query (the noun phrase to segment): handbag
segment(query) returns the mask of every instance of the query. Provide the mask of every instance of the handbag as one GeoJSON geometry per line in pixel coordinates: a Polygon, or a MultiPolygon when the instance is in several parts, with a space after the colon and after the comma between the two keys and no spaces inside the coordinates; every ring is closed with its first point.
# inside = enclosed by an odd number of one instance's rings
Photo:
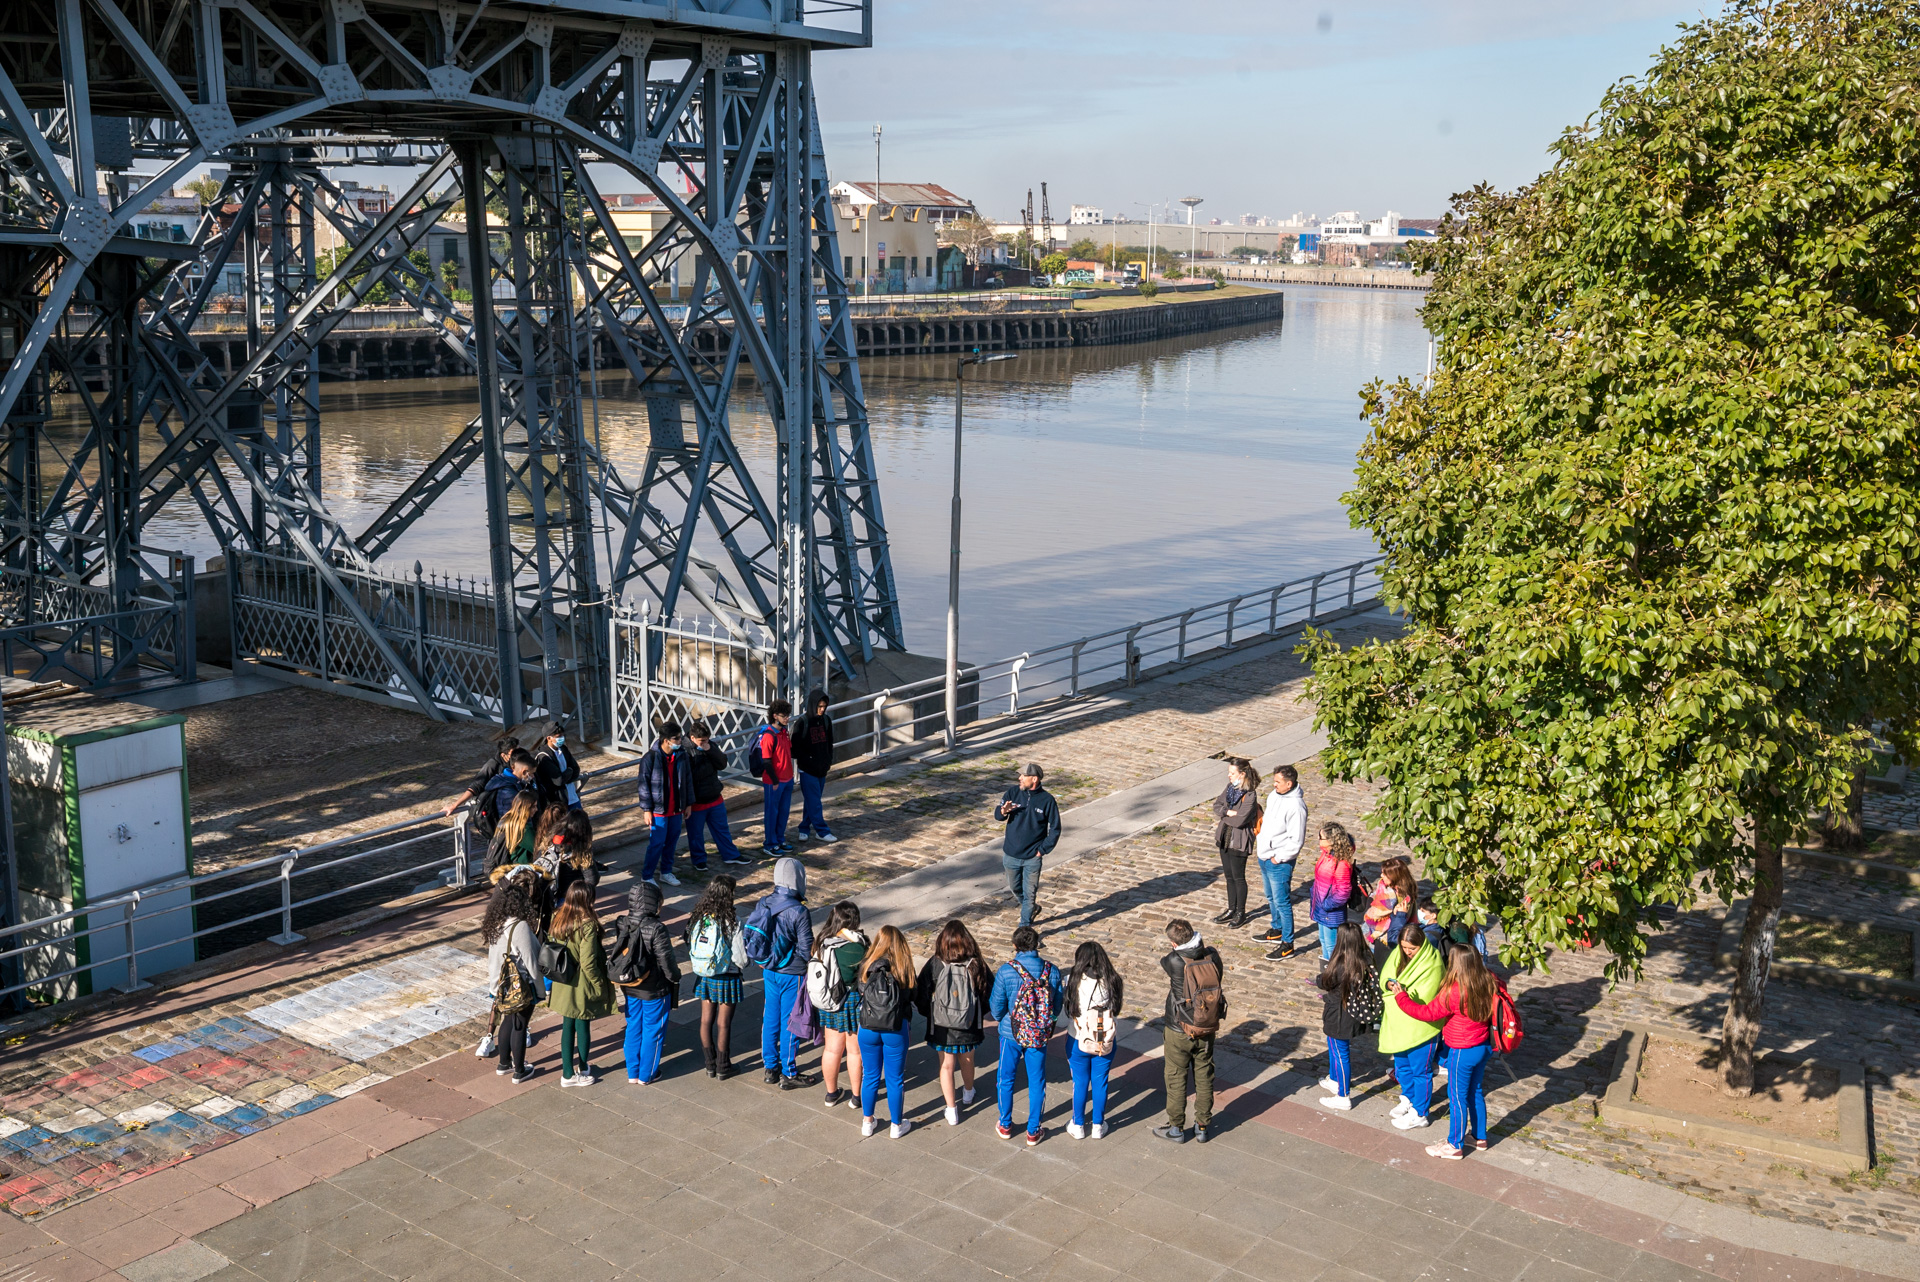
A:
{"type": "Polygon", "coordinates": [[[538,959],[543,974],[554,983],[569,984],[577,982],[579,969],[577,961],[572,953],[564,944],[550,941],[541,946],[538,959]]]}

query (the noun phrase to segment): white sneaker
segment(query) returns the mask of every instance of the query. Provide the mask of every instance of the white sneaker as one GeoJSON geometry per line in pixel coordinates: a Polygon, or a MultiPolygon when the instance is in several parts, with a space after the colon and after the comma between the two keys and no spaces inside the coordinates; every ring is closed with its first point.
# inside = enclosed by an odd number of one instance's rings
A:
{"type": "Polygon", "coordinates": [[[822,832],[817,835],[817,839],[823,843],[830,844],[838,842],[839,838],[830,832],[822,832]]]}
{"type": "Polygon", "coordinates": [[[970,1106],[974,1103],[977,1093],[975,1089],[967,1088],[963,1088],[960,1099],[960,1103],[962,1107],[966,1107],[970,1106]]]}
{"type": "Polygon", "coordinates": [[[680,880],[668,871],[663,871],[658,874],[659,881],[667,885],[677,887],[681,885],[680,880]]]}
{"type": "Polygon", "coordinates": [[[804,843],[810,840],[809,834],[804,830],[798,830],[793,835],[793,841],[797,843],[804,843]]]}
{"type": "Polygon", "coordinates": [[[1396,1129],[1407,1130],[1424,1128],[1429,1125],[1428,1119],[1410,1111],[1392,1119],[1392,1124],[1396,1129]]]}
{"type": "Polygon", "coordinates": [[[1105,1124],[1093,1124],[1090,1129],[1091,1138],[1095,1140],[1101,1140],[1105,1138],[1107,1131],[1105,1124]]]}
{"type": "Polygon", "coordinates": [[[913,1126],[911,1120],[903,1120],[892,1125],[890,1129],[890,1138],[897,1140],[909,1133],[913,1126]]]}
{"type": "Polygon", "coordinates": [[[1335,1080],[1328,1076],[1319,1080],[1318,1084],[1320,1088],[1331,1094],[1338,1094],[1339,1088],[1335,1080]]]}
{"type": "Polygon", "coordinates": [[[944,1113],[946,1124],[950,1126],[958,1126],[960,1122],[960,1116],[958,1107],[954,1106],[945,1107],[944,1113]]]}
{"type": "Polygon", "coordinates": [[[1341,1111],[1349,1111],[1353,1107],[1350,1098],[1336,1095],[1323,1098],[1319,1101],[1325,1107],[1341,1111]]]}
{"type": "Polygon", "coordinates": [[[1399,1117],[1412,1111],[1410,1103],[1404,1095],[1398,1098],[1390,1113],[1390,1117],[1399,1117]]]}
{"type": "Polygon", "coordinates": [[[1069,1122],[1066,1129],[1070,1137],[1076,1140],[1083,1140],[1087,1137],[1084,1127],[1077,1123],[1069,1122]]]}
{"type": "Polygon", "coordinates": [[[655,878],[649,877],[643,877],[641,880],[642,884],[653,886],[657,888],[659,883],[655,878]]]}
{"type": "Polygon", "coordinates": [[[863,1117],[861,1125],[861,1134],[863,1138],[872,1136],[876,1127],[875,1119],[871,1117],[863,1117]]]}
{"type": "Polygon", "coordinates": [[[487,1058],[497,1055],[497,1043],[495,1038],[490,1034],[483,1037],[475,1053],[478,1058],[487,1058]]]}

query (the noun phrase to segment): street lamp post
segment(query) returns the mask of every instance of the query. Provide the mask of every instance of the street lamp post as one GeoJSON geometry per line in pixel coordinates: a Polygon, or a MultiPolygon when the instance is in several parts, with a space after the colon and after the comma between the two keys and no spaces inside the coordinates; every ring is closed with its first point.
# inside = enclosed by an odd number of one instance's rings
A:
{"type": "Polygon", "coordinates": [[[962,469],[962,437],[964,394],[964,373],[967,366],[1015,359],[1012,353],[976,354],[956,360],[955,381],[954,461],[951,506],[949,583],[946,640],[945,703],[946,724],[945,741],[949,752],[957,746],[959,706],[959,587],[962,517],[961,481],[962,469]]]}
{"type": "MultiPolygon", "coordinates": [[[[882,126],[876,123],[873,128],[876,154],[876,175],[874,201],[870,211],[869,223],[878,216],[881,198],[881,158],[882,126]]],[[[869,277],[869,281],[885,278],[879,264],[874,264],[869,261],[873,275],[869,277]]],[[[866,287],[865,292],[869,294],[875,292],[871,282],[866,287]]]]}

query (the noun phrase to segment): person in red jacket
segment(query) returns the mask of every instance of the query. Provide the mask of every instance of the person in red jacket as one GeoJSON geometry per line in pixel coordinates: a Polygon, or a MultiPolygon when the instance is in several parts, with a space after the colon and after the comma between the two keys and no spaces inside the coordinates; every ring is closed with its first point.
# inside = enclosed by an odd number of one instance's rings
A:
{"type": "Polygon", "coordinates": [[[768,705],[767,723],[760,728],[751,756],[757,759],[764,796],[764,849],[768,857],[791,855],[795,849],[786,839],[795,776],[792,746],[788,730],[792,709],[789,700],[775,699],[768,705]]]}
{"type": "Polygon", "coordinates": [[[1486,1115],[1483,1079],[1485,1065],[1492,1051],[1490,1028],[1498,982],[1473,948],[1456,948],[1449,950],[1446,977],[1432,1002],[1420,1004],[1394,981],[1387,982],[1400,1009],[1410,1017],[1432,1023],[1444,1021],[1440,1038],[1446,1049],[1449,1136],[1446,1143],[1427,1146],[1428,1155],[1456,1161],[1463,1157],[1468,1142],[1467,1129],[1471,1124],[1473,1149],[1487,1149],[1486,1115]]]}

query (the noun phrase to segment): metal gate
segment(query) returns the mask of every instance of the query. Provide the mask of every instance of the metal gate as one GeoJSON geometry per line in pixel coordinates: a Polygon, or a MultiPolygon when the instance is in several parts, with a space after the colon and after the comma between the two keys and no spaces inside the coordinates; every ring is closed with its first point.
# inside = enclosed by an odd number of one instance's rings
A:
{"type": "Polygon", "coordinates": [[[742,630],[714,620],[654,616],[645,604],[639,610],[615,609],[611,622],[613,746],[639,752],[651,746],[658,726],[670,720],[684,727],[699,719],[709,724],[715,743],[729,753],[734,770],[744,775],[750,737],[764,719],[767,703],[780,695],[779,656],[773,635],[760,629],[742,630]]]}

